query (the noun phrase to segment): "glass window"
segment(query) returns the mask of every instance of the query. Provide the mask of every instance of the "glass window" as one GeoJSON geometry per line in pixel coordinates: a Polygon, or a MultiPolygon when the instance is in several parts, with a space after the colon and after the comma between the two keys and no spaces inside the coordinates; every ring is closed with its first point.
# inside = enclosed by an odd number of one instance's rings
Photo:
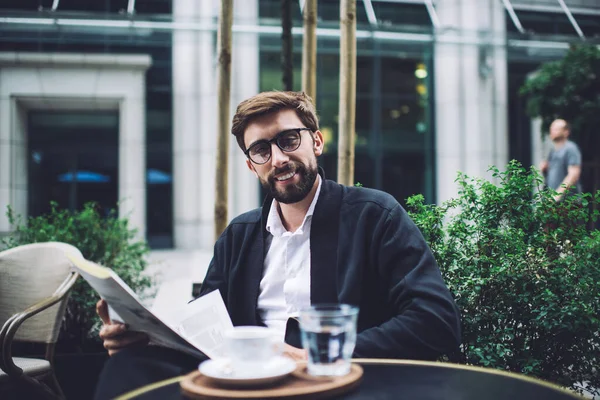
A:
{"type": "Polygon", "coordinates": [[[71,210],[81,210],[86,203],[95,202],[103,216],[117,208],[118,186],[118,132],[119,120],[117,111],[96,111],[92,112],[76,111],[31,111],[28,116],[28,180],[29,216],[37,216],[49,212],[51,201],[57,202],[59,207],[71,210]]]}
{"type": "Polygon", "coordinates": [[[136,14],[171,14],[172,10],[172,0],[136,0],[135,5],[135,10],[136,14]]]}
{"type": "MultiPolygon", "coordinates": [[[[525,30],[536,34],[549,35],[578,35],[565,13],[557,12],[517,11],[516,14],[525,30]]],[[[600,18],[596,15],[573,14],[574,18],[580,27],[585,36],[590,37],[596,37],[600,36],[600,18]]],[[[507,13],[506,16],[506,26],[508,32],[517,33],[517,29],[507,13]]]]}
{"type": "Polygon", "coordinates": [[[50,9],[52,5],[53,0],[3,0],[0,4],[0,9],[11,10],[34,11],[41,9],[50,9]]]}
{"type": "MultiPolygon", "coordinates": [[[[340,0],[319,0],[317,6],[318,10],[318,20],[323,21],[339,23],[340,19],[340,0]]],[[[358,0],[356,3],[357,24],[364,25],[370,24],[369,23],[365,8],[362,0],[358,0]]]]}
{"type": "Polygon", "coordinates": [[[116,13],[127,10],[127,6],[128,0],[61,0],[57,9],[59,11],[74,11],[97,12],[116,13]]]}
{"type": "Polygon", "coordinates": [[[381,74],[381,79],[380,83],[383,94],[409,94],[414,95],[416,91],[417,80],[416,73],[418,61],[387,57],[382,59],[381,74]]]}
{"type": "MultiPolygon", "coordinates": [[[[260,76],[261,88],[263,91],[272,90],[283,90],[283,75],[281,63],[281,52],[263,52],[260,56],[260,76]]],[[[293,90],[301,90],[301,55],[296,52],[293,56],[293,90]]]]}
{"type": "Polygon", "coordinates": [[[431,20],[424,4],[413,4],[379,1],[373,1],[373,7],[379,23],[385,26],[399,25],[405,27],[409,25],[431,27],[431,20]]]}
{"type": "MultiPolygon", "coordinates": [[[[272,19],[277,20],[277,23],[280,24],[282,13],[282,0],[259,0],[259,18],[272,19]]],[[[292,0],[291,3],[292,21],[293,19],[295,25],[302,25],[302,16],[300,6],[298,0],[292,0]]]]}

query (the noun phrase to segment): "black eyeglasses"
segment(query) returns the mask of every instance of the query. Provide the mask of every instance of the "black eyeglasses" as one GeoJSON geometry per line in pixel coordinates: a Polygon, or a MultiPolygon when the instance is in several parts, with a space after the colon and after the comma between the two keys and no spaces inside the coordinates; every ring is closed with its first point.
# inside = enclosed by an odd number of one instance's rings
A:
{"type": "Polygon", "coordinates": [[[281,151],[286,152],[291,152],[297,150],[301,143],[301,131],[307,130],[311,132],[311,128],[295,128],[283,131],[277,134],[276,136],[269,140],[260,140],[252,144],[244,153],[250,160],[256,164],[264,164],[270,160],[271,154],[272,143],[276,144],[281,151]]]}

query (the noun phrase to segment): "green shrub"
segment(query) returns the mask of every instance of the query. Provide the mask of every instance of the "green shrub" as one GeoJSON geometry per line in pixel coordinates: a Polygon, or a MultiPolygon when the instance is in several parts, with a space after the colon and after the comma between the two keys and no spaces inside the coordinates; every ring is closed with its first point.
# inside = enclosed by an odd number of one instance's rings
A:
{"type": "Polygon", "coordinates": [[[587,203],[600,200],[600,192],[595,195],[585,194],[579,199],[572,197],[558,203],[553,200],[553,191],[540,190],[542,179],[536,170],[527,171],[516,162],[511,162],[505,172],[492,168],[497,184],[459,174],[457,181],[460,189],[458,197],[439,206],[424,204],[423,196],[418,195],[407,199],[409,213],[421,230],[432,249],[448,285],[461,311],[463,333],[461,350],[462,362],[532,375],[566,386],[572,386],[585,380],[597,389],[600,385],[600,230],[587,231],[585,225],[589,218],[597,219],[597,212],[590,215],[587,203]]]}
{"type": "MultiPolygon", "coordinates": [[[[37,217],[31,217],[23,224],[20,216],[15,215],[12,209],[8,207],[7,216],[11,224],[16,227],[10,235],[2,240],[5,247],[9,248],[36,242],[58,241],[71,244],[78,248],[86,259],[111,268],[136,292],[141,292],[151,286],[151,279],[141,274],[147,265],[145,257],[148,252],[148,248],[145,242],[135,240],[136,231],[129,228],[127,218],[118,218],[114,212],[105,217],[101,215],[93,203],[87,203],[81,211],[73,212],[59,209],[57,203],[52,203],[51,213],[37,217]]],[[[99,298],[96,292],[81,278],[76,283],[71,293],[63,323],[60,341],[69,345],[79,352],[97,342],[97,330],[101,322],[95,312],[95,304],[99,298]]]]}

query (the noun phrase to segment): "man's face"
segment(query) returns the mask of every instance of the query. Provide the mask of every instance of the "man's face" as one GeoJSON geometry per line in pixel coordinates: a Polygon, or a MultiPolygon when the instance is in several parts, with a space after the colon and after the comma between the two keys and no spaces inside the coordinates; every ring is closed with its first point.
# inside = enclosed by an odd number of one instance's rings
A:
{"type": "MultiPolygon", "coordinates": [[[[300,145],[296,150],[289,152],[282,151],[275,143],[271,143],[271,157],[265,164],[257,164],[248,159],[247,164],[250,170],[254,172],[267,192],[278,201],[285,204],[295,203],[304,199],[313,188],[318,173],[316,157],[323,153],[323,137],[320,131],[312,133],[308,130],[300,131],[300,145]]],[[[270,140],[282,131],[299,128],[306,128],[294,111],[287,109],[265,115],[252,121],[245,130],[244,141],[247,149],[259,140],[270,140]]]]}
{"type": "Polygon", "coordinates": [[[566,124],[561,120],[557,120],[552,123],[549,130],[549,135],[551,140],[554,141],[559,141],[563,140],[567,138],[569,134],[569,132],[566,127],[566,124]]]}

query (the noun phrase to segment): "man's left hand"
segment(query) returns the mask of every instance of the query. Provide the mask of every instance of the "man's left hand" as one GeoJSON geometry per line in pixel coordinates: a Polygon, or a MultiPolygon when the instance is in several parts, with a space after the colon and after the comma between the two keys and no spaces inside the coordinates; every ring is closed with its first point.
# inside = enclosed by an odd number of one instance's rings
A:
{"type": "Polygon", "coordinates": [[[297,348],[292,346],[288,344],[284,344],[283,351],[283,355],[288,357],[294,360],[295,361],[306,361],[307,359],[307,354],[306,350],[297,348]]]}

